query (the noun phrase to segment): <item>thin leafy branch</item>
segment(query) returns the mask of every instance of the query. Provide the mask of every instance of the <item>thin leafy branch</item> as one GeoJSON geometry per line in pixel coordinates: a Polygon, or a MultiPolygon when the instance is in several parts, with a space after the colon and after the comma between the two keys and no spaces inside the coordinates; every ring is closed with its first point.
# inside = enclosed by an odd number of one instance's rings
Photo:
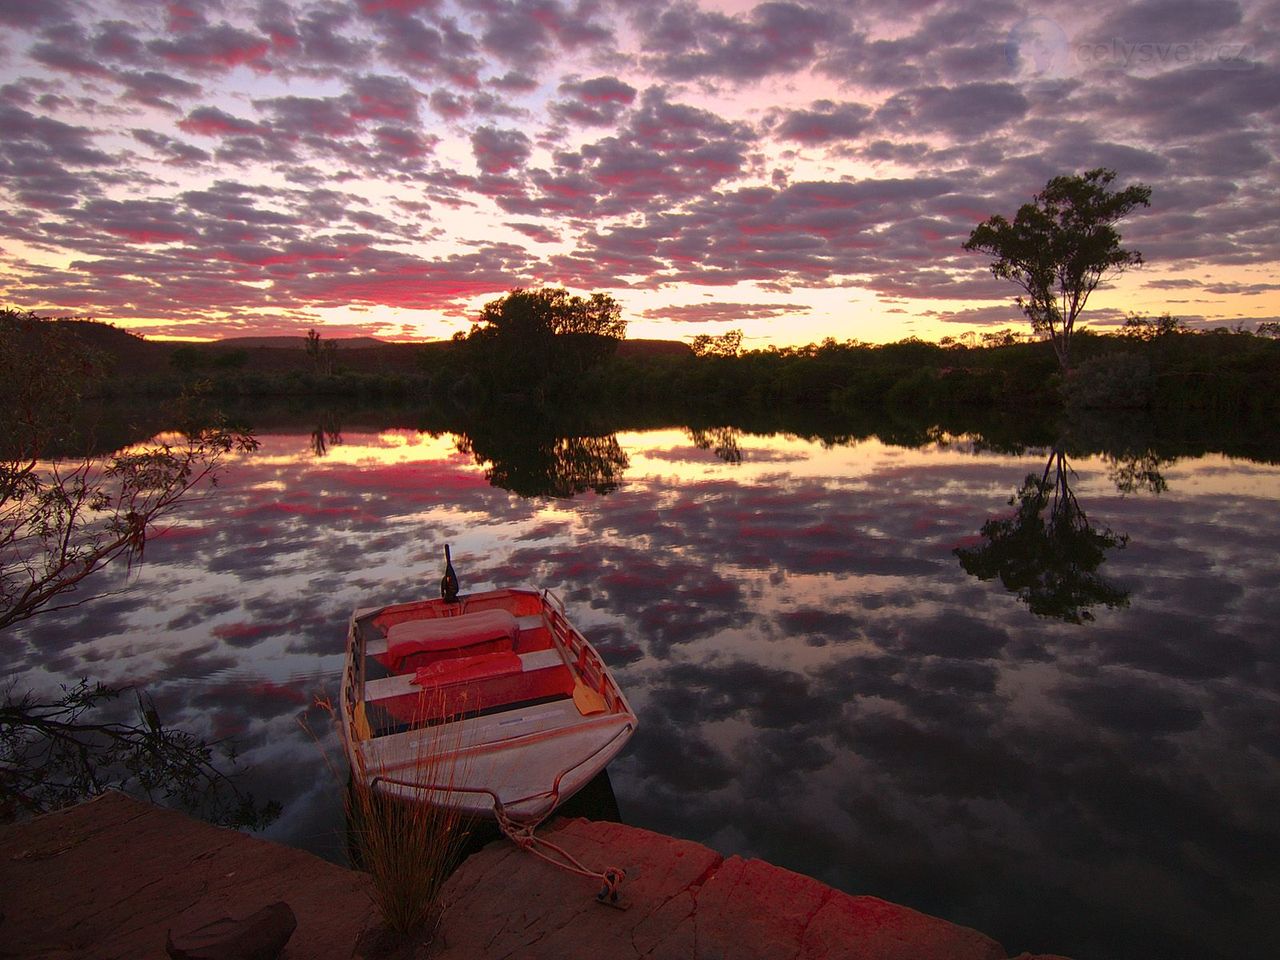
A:
{"type": "MultiPolygon", "coordinates": [[[[229,455],[255,450],[258,442],[246,432],[230,428],[215,417],[187,417],[184,430],[142,445],[99,456],[75,427],[77,413],[102,376],[104,361],[61,325],[27,313],[0,309],[0,430],[0,636],[19,623],[105,595],[98,572],[120,562],[130,569],[142,561],[147,543],[161,521],[211,487],[229,455]]],[[[9,689],[0,708],[0,820],[42,812],[117,788],[175,805],[225,825],[262,827],[279,813],[278,804],[260,804],[240,789],[215,761],[214,746],[223,746],[227,762],[236,763],[231,744],[210,744],[190,732],[165,727],[153,705],[139,694],[136,720],[112,718],[107,705],[123,691],[83,679],[50,700],[9,689]]]]}
{"type": "Polygon", "coordinates": [[[277,802],[258,802],[251,793],[245,792],[215,760],[214,747],[225,747],[223,761],[234,767],[236,760],[233,744],[208,744],[191,733],[165,726],[153,704],[138,693],[135,719],[102,719],[102,713],[123,691],[82,679],[52,698],[8,694],[0,705],[0,822],[52,810],[116,788],[175,806],[221,825],[259,829],[273,821],[281,810],[277,802]]]}

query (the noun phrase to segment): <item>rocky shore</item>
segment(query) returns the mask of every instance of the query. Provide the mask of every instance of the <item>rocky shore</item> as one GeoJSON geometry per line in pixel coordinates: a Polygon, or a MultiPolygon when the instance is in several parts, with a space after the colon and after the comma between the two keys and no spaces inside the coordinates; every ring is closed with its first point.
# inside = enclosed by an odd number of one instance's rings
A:
{"type": "MultiPolygon", "coordinates": [[[[1005,960],[1007,954],[997,942],[980,933],[873,897],[845,895],[810,878],[755,860],[720,856],[704,846],[616,823],[563,819],[548,826],[554,840],[585,863],[624,867],[626,910],[598,905],[592,882],[558,870],[504,841],[491,844],[467,860],[446,886],[447,911],[433,944],[402,944],[390,951],[397,958],[564,960],[575,958],[682,960],[801,958],[805,960],[1005,960]]],[[[71,808],[0,829],[0,889],[5,890],[0,927],[0,956],[25,959],[164,960],[169,937],[179,944],[200,928],[223,917],[242,918],[283,900],[297,920],[281,959],[385,957],[389,948],[369,899],[367,877],[301,851],[221,828],[113,792],[71,808]]],[[[1018,960],[1055,960],[1023,953],[1018,960]]]]}

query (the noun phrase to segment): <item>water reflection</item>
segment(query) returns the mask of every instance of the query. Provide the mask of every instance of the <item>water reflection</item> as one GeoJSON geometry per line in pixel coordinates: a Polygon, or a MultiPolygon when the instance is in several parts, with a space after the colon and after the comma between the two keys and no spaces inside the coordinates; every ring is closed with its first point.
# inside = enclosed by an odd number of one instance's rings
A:
{"type": "Polygon", "coordinates": [[[317,457],[323,457],[327,455],[330,447],[342,444],[341,428],[336,414],[332,412],[325,412],[311,433],[311,447],[313,454],[317,457]]]}
{"type": "Polygon", "coordinates": [[[1176,458],[1163,456],[1149,448],[1136,455],[1105,454],[1104,458],[1109,465],[1108,476],[1119,492],[1126,494],[1146,493],[1156,495],[1166,492],[1168,487],[1163,471],[1177,463],[1176,458]]]}
{"type": "Polygon", "coordinates": [[[476,464],[484,468],[485,479],[492,485],[525,497],[571,498],[589,490],[597,494],[607,494],[617,489],[629,464],[615,434],[600,436],[562,436],[526,425],[506,423],[472,427],[458,438],[457,450],[471,456],[476,464]]]}
{"type": "Polygon", "coordinates": [[[468,590],[522,582],[556,589],[611,665],[642,719],[630,748],[609,768],[627,822],[779,863],[850,891],[884,896],[990,932],[1014,955],[1025,949],[1091,958],[1266,958],[1280,937],[1280,716],[1279,467],[1179,444],[1072,445],[1061,463],[1027,447],[1054,437],[898,424],[879,427],[902,443],[873,439],[874,424],[806,424],[728,434],[742,458],[727,462],[689,426],[629,431],[619,423],[572,431],[468,429],[465,441],[414,411],[383,418],[343,411],[340,443],[316,458],[311,411],[262,432],[263,446],[154,545],[129,590],[90,610],[63,613],[0,651],[0,668],[37,687],[91,672],[108,682],[144,677],[166,722],[237,740],[257,775],[253,792],[286,802],[270,836],[341,858],[342,795],[294,716],[336,682],[345,620],[352,607],[429,594],[446,540],[468,590]],[[1130,592],[1127,606],[1089,605],[1089,627],[1039,616],[964,572],[953,551],[971,540],[1019,477],[1034,474],[1041,530],[1048,536],[1059,473],[1092,532],[1130,537],[1091,570],[1130,592]],[[1151,449],[1159,458],[1160,496],[1129,496],[1116,489],[1111,459],[1151,449]],[[549,497],[548,492],[601,489],[609,496],[549,497]]]}
{"type": "MultiPolygon", "coordinates": [[[[1130,592],[1103,578],[1098,571],[1109,550],[1125,547],[1129,537],[1091,523],[1071,487],[1071,470],[1062,449],[1053,449],[1040,476],[1029,473],[1009,503],[1016,507],[1011,517],[988,519],[981,528],[982,545],[955,549],[963,570],[983,581],[999,578],[1004,587],[1018,597],[1035,614],[1077,624],[1095,619],[1090,608],[1097,606],[1112,608],[1127,606],[1130,592]]],[[[1135,483],[1140,475],[1152,483],[1153,469],[1141,474],[1136,467],[1122,474],[1135,483]]]]}
{"type": "Polygon", "coordinates": [[[704,429],[690,429],[687,433],[697,449],[704,450],[711,450],[718,459],[729,464],[742,463],[743,453],[739,443],[742,432],[730,426],[704,429]]]}

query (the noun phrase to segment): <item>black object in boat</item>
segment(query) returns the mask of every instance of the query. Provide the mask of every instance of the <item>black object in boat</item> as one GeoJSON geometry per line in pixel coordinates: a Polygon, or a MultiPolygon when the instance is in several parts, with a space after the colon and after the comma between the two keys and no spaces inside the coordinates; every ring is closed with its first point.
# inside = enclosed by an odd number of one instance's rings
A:
{"type": "Polygon", "coordinates": [[[444,600],[449,603],[457,602],[459,593],[459,581],[451,562],[450,547],[445,545],[445,552],[446,566],[444,574],[441,580],[441,595],[444,600]]]}

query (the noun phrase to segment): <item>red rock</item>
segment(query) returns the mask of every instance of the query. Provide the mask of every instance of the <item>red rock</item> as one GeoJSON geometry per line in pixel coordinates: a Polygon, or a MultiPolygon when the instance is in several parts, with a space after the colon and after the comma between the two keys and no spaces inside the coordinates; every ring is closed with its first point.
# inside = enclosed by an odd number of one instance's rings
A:
{"type": "Polygon", "coordinates": [[[174,937],[169,933],[166,943],[166,951],[172,960],[276,960],[296,929],[297,921],[292,909],[284,901],[277,901],[244,918],[224,917],[174,937]]]}
{"type": "MultiPolygon", "coordinates": [[[[630,909],[616,910],[597,904],[598,881],[568,874],[505,841],[491,844],[464,863],[444,887],[446,910],[434,943],[401,943],[395,956],[437,960],[600,960],[763,960],[774,957],[825,960],[1003,960],[1001,947],[980,933],[868,896],[848,896],[807,877],[755,860],[725,859],[703,846],[619,824],[572,820],[552,824],[538,832],[595,870],[618,865],[628,872],[622,888],[630,909]]],[[[6,960],[92,957],[96,960],[165,960],[166,930],[194,931],[215,919],[247,914],[263,903],[287,899],[298,925],[282,956],[292,960],[358,956],[380,927],[368,896],[369,878],[299,851],[210,825],[116,794],[26,822],[0,828],[0,885],[6,899],[0,933],[6,960]]],[[[1063,960],[1025,955],[1018,960],[1063,960]]]]}
{"type": "Polygon", "coordinates": [[[189,930],[222,917],[247,915],[265,903],[287,899],[299,923],[286,951],[290,960],[348,955],[361,932],[378,924],[368,896],[368,878],[303,852],[215,826],[117,793],[109,793],[92,801],[0,829],[0,884],[7,914],[0,935],[7,960],[33,960],[63,956],[113,960],[166,960],[166,932],[189,930]]]}
{"type": "Polygon", "coordinates": [[[757,860],[723,859],[703,846],[619,824],[573,820],[544,835],[593,868],[620,865],[629,872],[622,889],[631,907],[622,912],[595,904],[596,883],[563,872],[507,844],[493,844],[466,862],[445,887],[451,904],[441,926],[438,960],[469,960],[485,956],[510,956],[528,960],[586,960],[600,957],[663,960],[807,958],[811,960],[1004,960],[1001,945],[980,933],[871,897],[851,897],[810,878],[757,860]]]}

